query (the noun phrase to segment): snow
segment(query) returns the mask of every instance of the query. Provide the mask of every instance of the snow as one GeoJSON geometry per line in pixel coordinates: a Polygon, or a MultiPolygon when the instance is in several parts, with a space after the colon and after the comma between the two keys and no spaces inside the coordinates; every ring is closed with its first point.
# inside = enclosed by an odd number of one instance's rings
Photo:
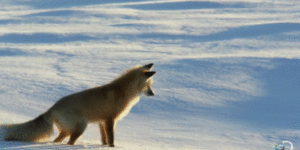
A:
{"type": "MultiPolygon", "coordinates": [[[[145,1],[139,0],[97,1],[89,0],[83,1],[55,0],[47,2],[40,0],[3,0],[0,6],[0,120],[0,124],[21,123],[33,118],[44,112],[63,96],[92,87],[104,84],[115,78],[127,68],[140,64],[154,63],[155,74],[153,89],[157,96],[151,97],[142,96],[141,100],[124,119],[117,124],[115,135],[116,148],[111,148],[100,145],[100,136],[98,126],[91,124],[74,146],[51,143],[58,131],[45,143],[10,142],[0,141],[0,149],[108,149],[143,150],[152,149],[177,150],[190,149],[211,150],[215,149],[232,150],[272,149],[273,145],[288,141],[292,142],[295,150],[299,149],[299,103],[300,27],[300,6],[298,0],[228,0],[224,1],[152,0],[145,1]]],[[[1,140],[5,131],[1,130],[1,140]]],[[[289,144],[283,144],[289,149],[289,144]]]]}

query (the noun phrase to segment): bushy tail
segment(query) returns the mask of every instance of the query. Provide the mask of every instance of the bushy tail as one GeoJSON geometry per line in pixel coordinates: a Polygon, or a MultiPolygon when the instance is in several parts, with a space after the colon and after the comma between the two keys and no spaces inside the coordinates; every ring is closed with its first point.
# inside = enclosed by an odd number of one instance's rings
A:
{"type": "Polygon", "coordinates": [[[53,119],[51,114],[52,113],[48,111],[34,119],[24,123],[19,124],[3,125],[1,126],[2,130],[4,130],[5,133],[4,138],[5,141],[24,141],[37,142],[41,142],[48,139],[51,135],[53,132],[53,119]]]}

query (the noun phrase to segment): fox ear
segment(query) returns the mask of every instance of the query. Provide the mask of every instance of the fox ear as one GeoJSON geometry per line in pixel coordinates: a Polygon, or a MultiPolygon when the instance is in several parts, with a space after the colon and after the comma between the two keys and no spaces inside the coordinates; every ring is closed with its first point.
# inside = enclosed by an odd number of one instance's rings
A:
{"type": "Polygon", "coordinates": [[[152,77],[156,72],[154,71],[150,71],[152,72],[145,72],[144,75],[148,78],[152,77]]]}
{"type": "Polygon", "coordinates": [[[142,66],[146,69],[151,69],[152,68],[154,64],[152,63],[142,66]]]}

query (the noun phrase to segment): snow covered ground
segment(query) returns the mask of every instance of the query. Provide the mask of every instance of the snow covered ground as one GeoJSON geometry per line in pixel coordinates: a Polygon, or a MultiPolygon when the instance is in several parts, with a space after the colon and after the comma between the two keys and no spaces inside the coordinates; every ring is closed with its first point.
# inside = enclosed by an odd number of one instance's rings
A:
{"type": "MultiPolygon", "coordinates": [[[[107,0],[96,1],[92,0],[54,0],[50,1],[38,0],[1,0],[0,7],[0,123],[20,123],[33,118],[44,112],[63,96],[106,83],[118,76],[124,69],[138,64],[155,63],[156,74],[153,89],[156,93],[155,97],[142,97],[140,102],[133,108],[130,114],[117,124],[116,133],[116,148],[109,148],[100,145],[99,131],[97,125],[90,125],[87,130],[74,146],[51,143],[57,133],[46,143],[6,142],[0,140],[0,149],[85,149],[166,150],[193,150],[235,150],[272,149],[273,144],[278,144],[285,140],[292,142],[295,150],[300,149],[300,121],[299,117],[300,75],[300,4],[298,0],[225,0],[221,1],[151,0],[117,0],[113,1],[107,0]]],[[[291,147],[286,143],[286,150],[291,147]]]]}

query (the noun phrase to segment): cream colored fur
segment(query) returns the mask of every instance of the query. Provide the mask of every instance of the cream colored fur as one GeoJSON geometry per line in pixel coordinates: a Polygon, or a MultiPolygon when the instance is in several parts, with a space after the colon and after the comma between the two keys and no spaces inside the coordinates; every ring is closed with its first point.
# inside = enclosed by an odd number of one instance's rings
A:
{"type": "Polygon", "coordinates": [[[104,145],[114,146],[114,130],[116,122],[128,114],[130,110],[139,100],[139,96],[143,93],[147,92],[147,94],[154,95],[153,91],[151,89],[151,85],[153,81],[152,77],[155,72],[151,71],[153,64],[142,66],[137,66],[127,71],[118,78],[105,85],[89,89],[63,97],[58,101],[46,112],[35,119],[22,124],[8,125],[2,125],[2,127],[6,129],[6,136],[5,140],[28,141],[40,141],[49,138],[53,131],[53,123],[55,123],[60,130],[60,134],[53,142],[60,142],[65,138],[70,136],[69,144],[74,144],[77,139],[84,131],[88,123],[98,123],[101,133],[101,140],[104,145]]]}

